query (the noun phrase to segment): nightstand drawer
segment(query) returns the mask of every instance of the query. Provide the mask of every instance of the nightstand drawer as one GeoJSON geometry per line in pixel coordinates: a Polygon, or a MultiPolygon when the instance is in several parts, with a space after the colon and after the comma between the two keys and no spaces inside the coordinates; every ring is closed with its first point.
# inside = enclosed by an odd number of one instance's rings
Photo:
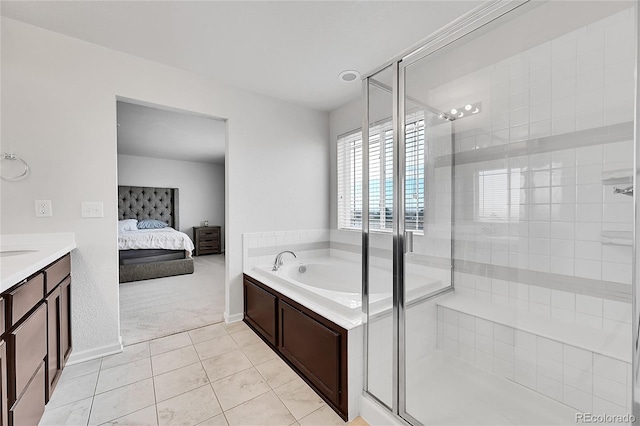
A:
{"type": "Polygon", "coordinates": [[[218,242],[201,242],[197,245],[200,249],[211,248],[218,248],[219,246],[218,242]]]}
{"type": "Polygon", "coordinates": [[[198,233],[200,238],[206,239],[209,238],[217,238],[219,233],[212,230],[210,232],[209,230],[205,231],[203,230],[198,233]]]}

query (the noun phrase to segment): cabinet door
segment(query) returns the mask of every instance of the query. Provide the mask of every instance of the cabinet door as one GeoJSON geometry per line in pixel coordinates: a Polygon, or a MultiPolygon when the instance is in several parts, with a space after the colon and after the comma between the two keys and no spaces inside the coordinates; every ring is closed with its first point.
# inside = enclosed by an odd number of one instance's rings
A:
{"type": "MultiPolygon", "coordinates": [[[[41,303],[35,311],[15,329],[7,333],[8,365],[8,388],[9,404],[12,405],[22,393],[38,368],[40,367],[47,354],[47,313],[45,304],[41,303]]],[[[42,389],[44,401],[45,382],[43,378],[42,389]]],[[[45,368],[41,368],[44,375],[45,368]]]]}
{"type": "Polygon", "coordinates": [[[244,306],[245,320],[269,342],[274,346],[276,345],[276,328],[277,298],[273,295],[252,282],[245,278],[244,281],[244,306]]]}
{"type": "Polygon", "coordinates": [[[47,381],[46,392],[46,401],[49,401],[62,371],[61,352],[61,297],[60,285],[48,295],[46,299],[47,311],[47,327],[48,345],[46,369],[46,377],[47,381]]]}
{"type": "Polygon", "coordinates": [[[280,330],[279,349],[288,360],[293,364],[328,398],[339,407],[341,395],[340,375],[342,366],[341,351],[341,337],[340,333],[331,329],[310,317],[282,300],[279,302],[280,318],[280,330]]]}
{"type": "Polygon", "coordinates": [[[11,407],[9,417],[9,426],[38,425],[45,409],[45,366],[43,361],[41,363],[18,401],[11,407]]]}
{"type": "Polygon", "coordinates": [[[72,350],[71,316],[71,277],[67,277],[60,285],[61,300],[60,317],[60,331],[61,353],[61,368],[64,368],[72,350]]]}
{"type": "Polygon", "coordinates": [[[0,420],[2,425],[4,426],[8,425],[8,406],[7,383],[8,380],[7,375],[7,358],[6,345],[4,339],[0,343],[0,420]]]}

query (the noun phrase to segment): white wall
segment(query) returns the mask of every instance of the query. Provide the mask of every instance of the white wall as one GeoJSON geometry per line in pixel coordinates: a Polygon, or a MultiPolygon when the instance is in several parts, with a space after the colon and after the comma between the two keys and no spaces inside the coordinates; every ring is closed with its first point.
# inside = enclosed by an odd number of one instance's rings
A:
{"type": "Polygon", "coordinates": [[[117,159],[118,185],[165,187],[179,188],[179,230],[193,237],[192,226],[202,226],[203,220],[208,220],[210,225],[220,225],[224,229],[224,204],[225,200],[224,187],[224,164],[215,164],[126,155],[118,154],[117,159]]]}
{"type": "Polygon", "coordinates": [[[232,88],[199,75],[128,55],[2,17],[2,150],[15,152],[30,163],[33,173],[27,180],[17,183],[1,182],[1,233],[75,231],[78,248],[73,255],[74,292],[73,303],[74,359],[102,353],[119,345],[119,326],[116,232],[117,210],[116,96],[129,98],[227,119],[226,183],[227,275],[227,318],[240,319],[242,310],[242,232],[326,228],[328,224],[328,114],[232,88]],[[80,206],[83,201],[103,201],[105,214],[104,219],[82,219],[80,206]],[[34,199],[52,199],[54,217],[43,219],[34,218],[34,199]]]}

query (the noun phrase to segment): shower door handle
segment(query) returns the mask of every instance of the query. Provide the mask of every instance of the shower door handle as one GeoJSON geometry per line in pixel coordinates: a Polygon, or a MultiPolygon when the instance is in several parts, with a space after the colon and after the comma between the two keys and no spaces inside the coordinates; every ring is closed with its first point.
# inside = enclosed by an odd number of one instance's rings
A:
{"type": "Polygon", "coordinates": [[[413,232],[411,231],[405,231],[404,236],[404,243],[405,253],[412,253],[414,249],[413,246],[413,232]]]}

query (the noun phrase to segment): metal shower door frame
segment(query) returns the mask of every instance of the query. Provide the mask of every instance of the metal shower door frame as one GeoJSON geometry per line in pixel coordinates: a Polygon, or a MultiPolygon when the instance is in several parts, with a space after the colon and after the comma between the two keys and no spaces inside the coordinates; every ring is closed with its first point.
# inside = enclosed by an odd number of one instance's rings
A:
{"type": "Polygon", "coordinates": [[[405,168],[404,154],[405,146],[405,73],[407,67],[481,28],[491,22],[529,2],[531,0],[497,0],[485,4],[440,30],[416,46],[409,49],[390,61],[368,73],[362,79],[364,114],[362,124],[363,161],[362,174],[362,302],[364,333],[364,392],[376,402],[390,411],[400,423],[420,426],[420,422],[406,411],[406,361],[404,285],[405,209],[405,168]],[[393,231],[393,294],[392,298],[393,338],[392,404],[391,408],[368,390],[368,341],[369,235],[369,98],[370,79],[380,72],[391,67],[393,74],[392,90],[393,108],[393,158],[394,182],[393,231]]]}

